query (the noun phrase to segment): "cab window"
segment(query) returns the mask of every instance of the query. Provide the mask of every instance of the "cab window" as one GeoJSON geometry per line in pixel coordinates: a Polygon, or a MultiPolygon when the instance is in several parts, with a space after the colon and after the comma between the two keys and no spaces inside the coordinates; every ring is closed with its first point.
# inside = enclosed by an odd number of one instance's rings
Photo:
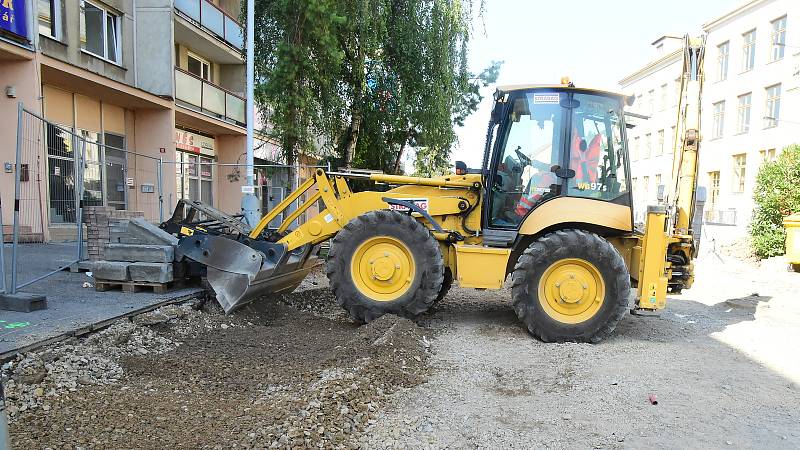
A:
{"type": "Polygon", "coordinates": [[[568,180],[568,195],[573,196],[606,200],[612,200],[627,192],[625,151],[622,132],[622,122],[620,118],[622,114],[621,104],[619,100],[609,97],[585,94],[575,94],[573,105],[577,105],[572,110],[572,127],[569,148],[569,167],[576,174],[568,180]]]}
{"type": "Polygon", "coordinates": [[[511,99],[512,104],[507,119],[508,124],[499,140],[501,154],[497,163],[491,194],[490,225],[494,227],[509,228],[517,228],[528,212],[547,199],[560,194],[560,180],[555,174],[561,159],[563,109],[560,105],[560,98],[565,93],[541,92],[528,92],[511,99]]]}

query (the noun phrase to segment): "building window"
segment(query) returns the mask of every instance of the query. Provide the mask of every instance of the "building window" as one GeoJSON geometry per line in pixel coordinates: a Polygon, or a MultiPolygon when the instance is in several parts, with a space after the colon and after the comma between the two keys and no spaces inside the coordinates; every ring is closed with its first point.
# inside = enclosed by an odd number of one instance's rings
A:
{"type": "Polygon", "coordinates": [[[775,161],[776,157],[776,149],[772,148],[773,149],[764,149],[760,150],[760,154],[762,163],[765,162],[771,162],[775,161]]]}
{"type": "Polygon", "coordinates": [[[679,77],[674,81],[675,89],[675,106],[676,106],[680,103],[681,91],[681,78],[679,77]]]}
{"type": "Polygon", "coordinates": [[[713,104],[713,120],[712,139],[720,138],[723,136],[724,126],[724,114],[725,102],[721,101],[713,104]]]}
{"type": "Polygon", "coordinates": [[[717,81],[721,81],[727,78],[728,65],[729,53],[729,42],[727,41],[717,46],[718,51],[717,72],[717,81]]]}
{"type": "Polygon", "coordinates": [[[644,176],[642,179],[642,199],[646,204],[649,200],[649,176],[644,176]]]}
{"type": "Polygon", "coordinates": [[[742,35],[743,39],[742,71],[745,72],[751,70],[754,66],[755,60],[755,56],[756,30],[754,29],[742,35]]]}
{"type": "Polygon", "coordinates": [[[636,136],[634,139],[633,151],[631,157],[632,160],[635,161],[639,159],[640,147],[640,137],[636,136]]]}
{"type": "Polygon", "coordinates": [[[655,93],[653,89],[648,92],[648,111],[651,116],[654,112],[655,93]]]}
{"type": "Polygon", "coordinates": [[[51,37],[58,40],[61,36],[61,5],[60,0],[38,0],[38,22],[39,34],[51,37]]]}
{"type": "Polygon", "coordinates": [[[667,101],[668,103],[667,96],[667,84],[663,84],[661,87],[661,91],[660,94],[661,98],[660,103],[660,110],[664,111],[667,107],[667,101]]]}
{"type": "Polygon", "coordinates": [[[121,63],[121,23],[120,16],[85,0],[81,2],[80,33],[81,48],[85,51],[92,54],[116,63],[121,63]]]}
{"type": "Polygon", "coordinates": [[[766,88],[766,107],[764,121],[764,127],[767,128],[776,127],[780,118],[780,108],[781,86],[782,85],[778,84],[766,88]]]}
{"type": "Polygon", "coordinates": [[[747,93],[739,96],[738,98],[737,129],[737,133],[741,134],[750,132],[749,131],[751,112],[751,93],[747,93]]]}
{"type": "Polygon", "coordinates": [[[771,22],[772,29],[771,34],[770,57],[770,61],[776,61],[784,58],[786,33],[786,23],[787,17],[784,16],[771,22]]]}
{"type": "Polygon", "coordinates": [[[652,134],[648,132],[645,136],[645,147],[643,155],[642,154],[642,159],[646,159],[650,157],[651,156],[652,148],[652,134]]]}
{"type": "Polygon", "coordinates": [[[639,111],[643,111],[644,106],[642,102],[642,94],[640,94],[636,96],[636,98],[635,105],[639,111]]]}
{"type": "Polygon", "coordinates": [[[211,63],[207,60],[195,54],[188,52],[187,55],[187,71],[204,80],[211,82],[211,63]]]}
{"type": "Polygon", "coordinates": [[[664,131],[663,129],[658,131],[658,143],[656,149],[657,155],[661,155],[664,153],[665,135],[664,131]]]}
{"type": "Polygon", "coordinates": [[[176,189],[178,198],[200,201],[208,205],[213,205],[213,174],[212,170],[213,160],[212,158],[176,150],[176,189]]]}
{"type": "Polygon", "coordinates": [[[676,126],[672,125],[674,126],[671,126],[671,135],[672,141],[668,149],[668,153],[672,154],[678,138],[676,126]]]}
{"type": "Polygon", "coordinates": [[[746,163],[746,154],[739,154],[733,156],[734,169],[733,174],[733,184],[732,188],[733,192],[741,193],[745,191],[746,163]]]}
{"type": "Polygon", "coordinates": [[[655,183],[654,185],[657,198],[658,198],[661,185],[661,178],[662,178],[661,174],[656,174],[655,177],[654,181],[655,183]]]}
{"type": "Polygon", "coordinates": [[[720,186],[720,171],[714,171],[708,173],[709,178],[708,209],[713,211],[714,210],[719,198],[720,186]]]}

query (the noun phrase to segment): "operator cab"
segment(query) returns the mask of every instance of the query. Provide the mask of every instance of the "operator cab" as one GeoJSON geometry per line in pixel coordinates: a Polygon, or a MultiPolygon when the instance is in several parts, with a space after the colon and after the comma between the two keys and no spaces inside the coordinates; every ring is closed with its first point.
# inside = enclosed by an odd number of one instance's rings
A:
{"type": "Polygon", "coordinates": [[[496,140],[487,142],[484,166],[487,174],[488,206],[485,210],[484,222],[489,228],[511,230],[517,230],[528,215],[543,203],[562,196],[579,197],[631,206],[630,180],[623,110],[624,96],[602,91],[575,88],[571,83],[557,86],[515,86],[498,88],[490,128],[496,127],[496,140]]]}

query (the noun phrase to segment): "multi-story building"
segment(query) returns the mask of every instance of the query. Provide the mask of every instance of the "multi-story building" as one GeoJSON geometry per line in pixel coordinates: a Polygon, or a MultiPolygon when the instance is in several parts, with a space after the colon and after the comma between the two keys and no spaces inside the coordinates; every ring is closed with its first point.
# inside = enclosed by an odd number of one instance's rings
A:
{"type": "MultiPolygon", "coordinates": [[[[701,120],[703,136],[700,149],[698,184],[706,188],[707,194],[704,216],[704,235],[720,242],[732,241],[746,235],[753,211],[752,195],[759,166],[763,161],[774,159],[784,146],[799,142],[800,122],[790,119],[797,116],[800,65],[800,3],[787,0],[753,0],[703,25],[703,31],[707,34],[701,120]]],[[[637,140],[646,140],[649,133],[657,148],[661,129],[668,137],[677,117],[674,107],[663,114],[657,109],[649,120],[639,121],[630,134],[633,138],[632,168],[637,209],[640,214],[646,205],[655,201],[655,180],[659,177],[663,182],[669,178],[671,170],[671,157],[647,157],[647,152],[636,154],[637,140]]],[[[675,82],[681,74],[682,53],[678,50],[662,56],[619,82],[625,93],[646,97],[675,82]]],[[[680,48],[680,40],[663,38],[653,44],[665,46],[668,42],[680,48]]],[[[639,102],[638,110],[648,116],[649,101],[639,102]]],[[[656,105],[661,94],[657,94],[656,105]]]]}
{"type": "MultiPolygon", "coordinates": [[[[0,161],[14,163],[18,102],[22,102],[26,109],[67,130],[103,145],[89,152],[84,179],[84,204],[105,205],[143,211],[150,220],[157,220],[162,213],[168,215],[178,198],[200,199],[229,212],[239,211],[244,168],[224,164],[244,164],[246,121],[244,92],[245,86],[242,27],[237,20],[241,0],[0,0],[0,86],[5,91],[0,100],[0,161]],[[157,158],[163,159],[163,207],[159,203],[153,185],[157,158]]],[[[74,235],[76,217],[74,213],[74,172],[77,156],[67,136],[55,127],[45,127],[40,157],[47,174],[41,182],[45,240],[74,235]]],[[[10,224],[14,174],[10,164],[0,175],[0,192],[4,206],[4,224],[10,224]]],[[[277,147],[269,142],[257,142],[258,155],[267,160],[277,147]]]]}

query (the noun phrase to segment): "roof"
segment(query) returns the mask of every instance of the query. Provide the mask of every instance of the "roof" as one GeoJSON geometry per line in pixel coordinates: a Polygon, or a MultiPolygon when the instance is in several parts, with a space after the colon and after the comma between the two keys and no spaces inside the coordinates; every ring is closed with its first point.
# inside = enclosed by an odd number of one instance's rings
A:
{"type": "Polygon", "coordinates": [[[547,89],[570,90],[583,93],[594,94],[612,95],[613,96],[625,97],[626,95],[615,92],[607,91],[599,89],[585,88],[571,86],[560,84],[553,85],[537,84],[518,84],[516,85],[509,85],[497,86],[497,93],[504,94],[510,92],[535,89],[547,89]]]}

